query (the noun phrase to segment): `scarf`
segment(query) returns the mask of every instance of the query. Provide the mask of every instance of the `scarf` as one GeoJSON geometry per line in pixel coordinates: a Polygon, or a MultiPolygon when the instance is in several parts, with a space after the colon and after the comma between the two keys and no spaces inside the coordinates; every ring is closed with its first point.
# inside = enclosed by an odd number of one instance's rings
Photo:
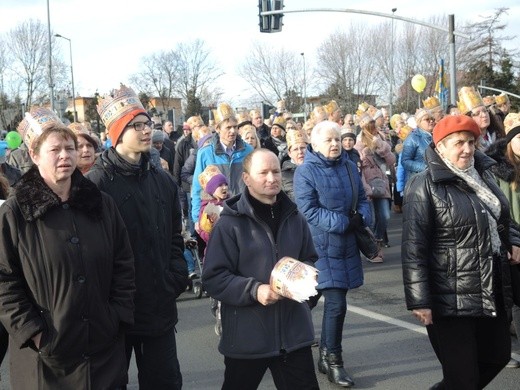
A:
{"type": "Polygon", "coordinates": [[[456,175],[465,181],[471,189],[475,192],[477,196],[485,206],[490,226],[491,242],[494,255],[500,253],[501,242],[498,231],[497,222],[500,217],[501,211],[501,205],[499,200],[493,192],[489,188],[475,168],[473,161],[469,168],[462,170],[456,167],[442,155],[438,153],[441,158],[448,168],[456,175]]]}

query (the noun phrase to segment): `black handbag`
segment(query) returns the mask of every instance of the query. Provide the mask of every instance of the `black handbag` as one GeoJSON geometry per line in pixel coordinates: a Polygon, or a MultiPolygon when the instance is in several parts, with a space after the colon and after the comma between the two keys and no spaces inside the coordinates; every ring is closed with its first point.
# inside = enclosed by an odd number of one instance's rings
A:
{"type": "MultiPolygon", "coordinates": [[[[355,228],[354,233],[356,237],[356,241],[358,248],[364,256],[371,260],[377,256],[379,252],[379,248],[375,237],[373,233],[369,227],[365,225],[355,228]]],[[[346,166],[351,184],[353,196],[352,205],[351,215],[357,214],[358,188],[354,183],[352,171],[350,166],[347,162],[346,166]]]]}

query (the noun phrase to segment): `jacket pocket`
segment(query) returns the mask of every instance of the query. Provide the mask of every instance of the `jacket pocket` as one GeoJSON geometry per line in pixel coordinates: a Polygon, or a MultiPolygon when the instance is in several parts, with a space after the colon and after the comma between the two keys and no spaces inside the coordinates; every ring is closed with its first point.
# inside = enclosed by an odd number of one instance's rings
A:
{"type": "Polygon", "coordinates": [[[55,338],[57,333],[54,327],[49,311],[45,309],[42,309],[41,313],[45,326],[45,328],[42,333],[39,347],[38,352],[45,356],[52,356],[54,351],[55,338]]]}

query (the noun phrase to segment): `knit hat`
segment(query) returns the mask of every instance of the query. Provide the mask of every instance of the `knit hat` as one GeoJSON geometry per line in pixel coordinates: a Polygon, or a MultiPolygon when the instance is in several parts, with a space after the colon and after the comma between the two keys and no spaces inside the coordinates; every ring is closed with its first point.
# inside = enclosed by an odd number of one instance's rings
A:
{"type": "Polygon", "coordinates": [[[510,142],[516,135],[520,133],[520,114],[518,113],[510,113],[505,117],[504,122],[504,127],[505,129],[507,142],[510,142]]]}
{"type": "Polygon", "coordinates": [[[439,121],[433,130],[433,141],[435,145],[447,136],[454,133],[463,131],[467,131],[471,132],[474,136],[476,141],[480,137],[481,133],[478,125],[473,119],[466,115],[448,115],[439,121]]]}
{"type": "Polygon", "coordinates": [[[343,141],[343,139],[348,137],[349,138],[353,139],[355,142],[356,138],[356,135],[354,133],[347,131],[348,132],[343,132],[341,135],[341,141],[343,141]]]}
{"type": "Polygon", "coordinates": [[[137,95],[132,89],[122,84],[119,90],[113,90],[110,96],[98,99],[97,110],[108,131],[108,137],[111,141],[113,147],[115,147],[124,130],[133,119],[139,115],[144,115],[150,119],[149,115],[144,108],[137,95]]]}
{"type": "Polygon", "coordinates": [[[228,184],[227,178],[220,171],[217,166],[213,165],[208,165],[204,170],[198,177],[199,182],[204,191],[212,196],[218,187],[224,184],[228,184]]]}
{"type": "Polygon", "coordinates": [[[164,140],[164,135],[162,131],[160,130],[154,130],[152,133],[152,143],[159,142],[163,142],[164,140]]]}

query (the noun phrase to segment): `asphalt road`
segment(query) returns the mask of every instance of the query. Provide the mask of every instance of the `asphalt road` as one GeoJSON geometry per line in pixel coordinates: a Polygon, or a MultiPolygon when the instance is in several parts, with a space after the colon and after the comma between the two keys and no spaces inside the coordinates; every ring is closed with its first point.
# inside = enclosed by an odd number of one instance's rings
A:
{"type": "MultiPolygon", "coordinates": [[[[388,229],[391,247],[385,250],[385,261],[381,264],[364,263],[365,285],[348,293],[348,312],[343,334],[343,354],[347,371],[354,377],[357,389],[411,390],[427,388],[442,378],[441,368],[432,350],[424,330],[405,308],[400,263],[401,215],[392,213],[390,225],[388,229]]],[[[188,292],[179,297],[178,305],[180,318],[177,335],[178,351],[184,382],[184,388],[200,390],[221,389],[224,369],[223,358],[217,351],[218,339],[213,329],[214,319],[209,311],[209,298],[196,299],[192,293],[188,292]]],[[[500,390],[519,389],[520,369],[504,369],[486,389],[500,390]]],[[[316,337],[319,338],[324,303],[320,302],[313,312],[316,337]]],[[[8,357],[0,369],[2,376],[0,389],[8,389],[8,357]]],[[[136,367],[131,363],[129,390],[138,390],[136,367]]],[[[330,383],[324,375],[317,373],[321,389],[340,389],[330,383]]],[[[259,389],[275,389],[271,376],[267,373],[259,389]]],[[[519,352],[520,348],[516,342],[514,351],[519,352]]],[[[316,359],[318,350],[313,348],[316,359]]]]}

